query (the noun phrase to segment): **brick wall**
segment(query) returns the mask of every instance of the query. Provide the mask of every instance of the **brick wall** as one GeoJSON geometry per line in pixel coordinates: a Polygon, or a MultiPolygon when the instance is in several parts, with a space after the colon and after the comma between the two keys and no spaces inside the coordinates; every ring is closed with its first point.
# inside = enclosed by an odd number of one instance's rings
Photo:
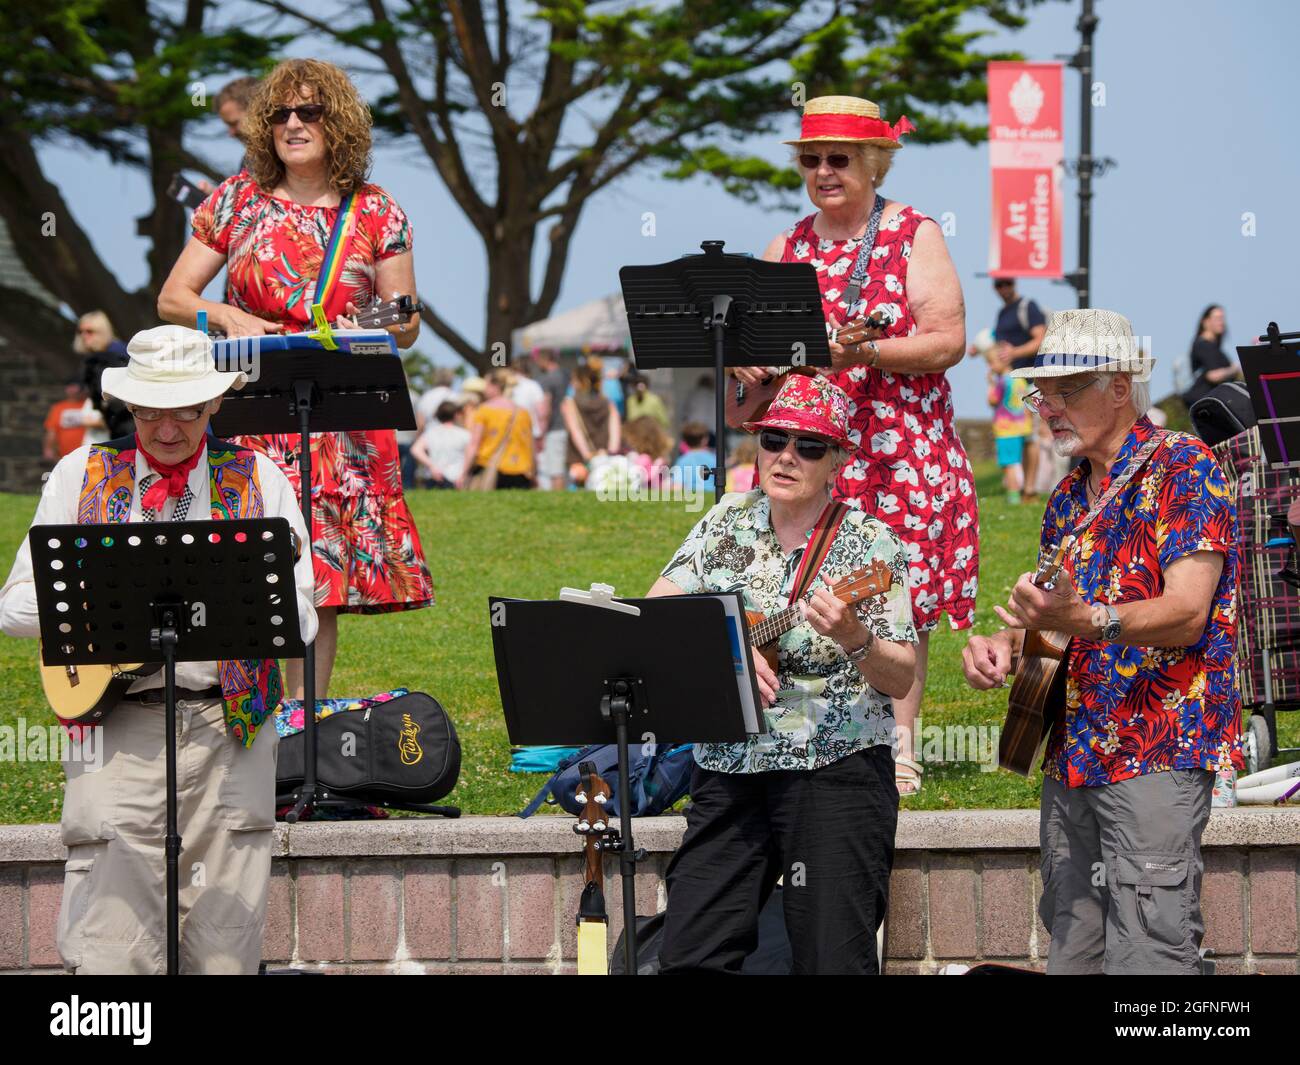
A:
{"type": "MultiPolygon", "coordinates": [[[[419,820],[278,827],[264,954],[269,963],[334,972],[565,973],[574,972],[574,915],[582,886],[579,845],[567,818],[469,818],[447,822],[419,820]]],[[[1050,942],[1034,911],[1039,891],[1036,811],[905,812],[900,819],[886,946],[888,974],[931,973],[948,963],[992,960],[1043,967],[1050,942]]],[[[1215,812],[1205,836],[1206,872],[1203,894],[1207,946],[1214,949],[1220,973],[1296,973],[1300,955],[1297,935],[1300,810],[1244,809],[1215,812]]],[[[54,932],[61,890],[61,854],[57,826],[0,826],[0,972],[29,972],[58,967],[54,932]]],[[[649,853],[638,874],[638,911],[645,914],[664,905],[662,875],[683,828],[681,817],[637,821],[635,842],[649,853]]],[[[616,862],[606,866],[612,947],[622,926],[616,862]]]]}

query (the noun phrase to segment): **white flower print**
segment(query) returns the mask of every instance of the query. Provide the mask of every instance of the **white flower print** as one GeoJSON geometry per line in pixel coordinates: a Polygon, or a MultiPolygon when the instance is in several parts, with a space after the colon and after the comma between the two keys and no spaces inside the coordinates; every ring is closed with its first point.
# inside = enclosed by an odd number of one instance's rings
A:
{"type": "Polygon", "coordinates": [[[920,431],[920,422],[914,415],[909,412],[904,414],[904,424],[908,431],[913,434],[918,434],[920,431]]]}
{"type": "Polygon", "coordinates": [[[904,460],[894,465],[894,481],[897,483],[906,483],[919,487],[919,478],[914,468],[904,460]]]}
{"type": "Polygon", "coordinates": [[[923,474],[926,481],[931,487],[936,487],[943,482],[945,476],[940,465],[936,463],[930,463],[926,462],[923,468],[923,474]]]}
{"type": "Polygon", "coordinates": [[[872,400],[871,404],[873,412],[876,418],[887,421],[892,421],[895,416],[895,410],[891,404],[877,400],[872,400]]]}
{"type": "Polygon", "coordinates": [[[926,435],[932,443],[937,444],[941,441],[943,434],[942,427],[933,423],[930,428],[926,430],[926,435]]]}
{"type": "Polygon", "coordinates": [[[977,589],[978,583],[977,578],[973,577],[963,582],[961,590],[962,598],[974,599],[977,595],[977,589]]]}
{"type": "Polygon", "coordinates": [[[795,242],[793,253],[794,257],[798,259],[804,259],[808,257],[810,253],[810,244],[806,241],[801,240],[795,242]]]}
{"type": "Polygon", "coordinates": [[[931,592],[918,595],[915,601],[918,610],[925,614],[933,611],[937,608],[938,602],[938,594],[931,592]]]}
{"type": "MultiPolygon", "coordinates": [[[[925,527],[925,522],[919,515],[909,512],[904,517],[904,526],[910,530],[919,531],[925,527]]],[[[915,557],[912,561],[919,561],[921,555],[920,548],[913,544],[908,544],[908,549],[915,548],[915,557]]]]}
{"type": "Polygon", "coordinates": [[[955,524],[956,528],[960,531],[964,530],[971,526],[972,522],[972,516],[966,513],[958,514],[955,524]]]}
{"type": "Polygon", "coordinates": [[[909,575],[909,583],[912,588],[917,588],[922,587],[928,584],[930,580],[930,570],[917,566],[911,566],[908,571],[909,575]]]}
{"type": "Polygon", "coordinates": [[[942,520],[936,519],[930,523],[927,530],[930,540],[937,540],[941,534],[943,529],[943,524],[942,520]]]}
{"type": "Polygon", "coordinates": [[[849,258],[843,258],[838,260],[826,268],[825,272],[828,276],[837,277],[849,272],[853,261],[849,258]]]}
{"type": "Polygon", "coordinates": [[[824,299],[830,302],[838,302],[841,294],[841,290],[837,288],[829,288],[824,293],[824,299]]]}
{"type": "Polygon", "coordinates": [[[885,276],[885,288],[890,294],[899,295],[903,294],[903,285],[896,275],[888,272],[885,276]]]}
{"type": "Polygon", "coordinates": [[[973,557],[974,548],[969,546],[955,548],[954,557],[953,568],[957,570],[965,570],[973,557]]]}
{"type": "Polygon", "coordinates": [[[899,503],[898,497],[893,494],[887,494],[877,491],[877,510],[886,514],[891,514],[896,513],[901,509],[899,503]]]}
{"type": "Polygon", "coordinates": [[[906,385],[901,385],[899,391],[899,395],[905,402],[912,403],[917,400],[917,391],[906,385]]]}
{"type": "Polygon", "coordinates": [[[958,487],[961,493],[965,497],[969,497],[972,493],[972,487],[970,482],[965,479],[960,479],[958,482],[958,487]]]}
{"type": "Polygon", "coordinates": [[[902,439],[901,434],[891,428],[879,433],[873,434],[871,441],[871,450],[875,453],[890,455],[895,454],[902,439]]]}
{"type": "Polygon", "coordinates": [[[847,432],[847,437],[852,446],[852,450],[856,451],[861,445],[861,433],[859,429],[852,428],[847,432]]]}
{"type": "Polygon", "coordinates": [[[913,444],[913,451],[916,456],[923,459],[928,458],[931,453],[931,448],[929,443],[922,438],[918,437],[913,444]]]}
{"type": "Polygon", "coordinates": [[[927,509],[929,506],[929,502],[923,491],[909,491],[908,496],[909,504],[913,510],[927,509]]]}
{"type": "Polygon", "coordinates": [[[865,479],[867,470],[865,462],[859,459],[847,464],[843,469],[842,474],[846,480],[853,481],[861,481],[865,479]]]}

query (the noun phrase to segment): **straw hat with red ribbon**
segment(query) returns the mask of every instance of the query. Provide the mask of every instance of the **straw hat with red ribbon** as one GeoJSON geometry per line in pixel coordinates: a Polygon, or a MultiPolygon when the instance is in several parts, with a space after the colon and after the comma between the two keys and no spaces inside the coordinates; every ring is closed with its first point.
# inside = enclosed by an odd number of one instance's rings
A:
{"type": "Polygon", "coordinates": [[[864,143],[894,149],[902,147],[900,137],[916,128],[906,116],[902,116],[892,125],[881,117],[879,106],[870,100],[848,96],[823,96],[808,100],[804,107],[800,138],[783,142],[792,145],[820,142],[864,143]]]}

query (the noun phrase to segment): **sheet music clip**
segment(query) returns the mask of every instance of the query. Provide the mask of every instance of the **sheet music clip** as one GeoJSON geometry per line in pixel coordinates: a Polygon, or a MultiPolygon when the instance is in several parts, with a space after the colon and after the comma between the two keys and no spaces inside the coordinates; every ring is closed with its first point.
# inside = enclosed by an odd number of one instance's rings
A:
{"type": "Polygon", "coordinates": [[[592,605],[635,616],[640,616],[641,612],[640,608],[614,599],[614,586],[601,583],[593,583],[588,591],[570,588],[562,588],[559,595],[560,600],[568,602],[592,605]]]}

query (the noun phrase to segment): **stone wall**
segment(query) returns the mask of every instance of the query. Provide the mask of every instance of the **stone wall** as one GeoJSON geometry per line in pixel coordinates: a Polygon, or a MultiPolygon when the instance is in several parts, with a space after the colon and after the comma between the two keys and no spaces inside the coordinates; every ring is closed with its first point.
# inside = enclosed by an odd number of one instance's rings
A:
{"type": "MultiPolygon", "coordinates": [[[[580,845],[569,819],[541,816],[530,819],[469,817],[456,821],[410,820],[277,827],[264,957],[271,963],[332,972],[477,973],[572,973],[575,953],[574,916],[581,887],[580,845]]],[[[1034,911],[1039,891],[1036,811],[904,812],[900,819],[886,938],[887,973],[933,973],[946,963],[994,960],[1042,968],[1050,942],[1034,911]]],[[[1300,955],[1297,938],[1300,811],[1281,809],[1216,810],[1206,831],[1205,946],[1214,949],[1220,973],[1296,973],[1300,955]]],[[[57,969],[54,933],[61,891],[63,850],[56,825],[0,827],[0,973],[57,969]]],[[[647,913],[664,905],[663,872],[685,825],[679,816],[636,821],[636,843],[649,852],[638,876],[638,912],[647,913]]],[[[606,865],[612,947],[622,926],[617,864],[606,865]]]]}

